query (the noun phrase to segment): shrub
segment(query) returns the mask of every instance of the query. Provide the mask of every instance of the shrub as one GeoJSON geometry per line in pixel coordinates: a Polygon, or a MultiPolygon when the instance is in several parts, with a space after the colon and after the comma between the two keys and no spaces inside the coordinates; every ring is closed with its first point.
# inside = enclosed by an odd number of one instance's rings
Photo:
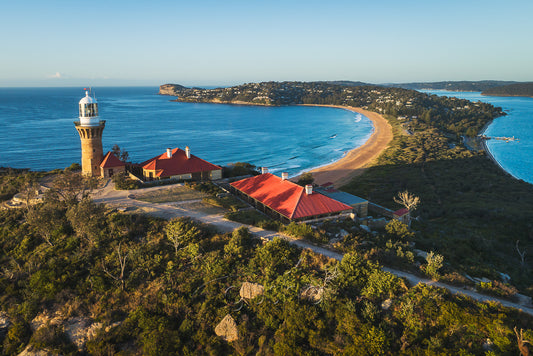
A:
{"type": "Polygon", "coordinates": [[[414,238],[414,233],[408,229],[410,228],[405,224],[395,219],[392,219],[385,227],[386,232],[391,238],[396,239],[405,240],[414,238]]]}
{"type": "Polygon", "coordinates": [[[438,270],[443,266],[443,262],[444,258],[442,255],[436,254],[435,255],[433,251],[431,251],[427,254],[426,258],[427,264],[425,268],[425,271],[427,275],[434,279],[438,279],[439,275],[438,270]]]}
{"type": "Polygon", "coordinates": [[[121,173],[113,175],[112,179],[115,184],[115,189],[120,190],[127,190],[138,189],[142,187],[142,185],[139,181],[131,179],[130,178],[126,176],[126,174],[121,172],[121,173]]]}
{"type": "Polygon", "coordinates": [[[299,223],[291,222],[290,224],[285,227],[284,232],[291,236],[305,238],[311,237],[313,233],[311,226],[304,223],[299,223]]]}

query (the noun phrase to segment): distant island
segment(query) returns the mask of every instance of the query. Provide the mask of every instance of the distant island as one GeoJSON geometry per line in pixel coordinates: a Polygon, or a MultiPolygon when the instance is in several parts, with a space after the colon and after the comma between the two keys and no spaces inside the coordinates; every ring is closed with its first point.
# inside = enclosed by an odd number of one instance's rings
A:
{"type": "Polygon", "coordinates": [[[533,82],[526,83],[517,83],[501,86],[490,88],[486,90],[482,91],[482,95],[493,96],[512,96],[529,97],[533,97],[533,82]]]}

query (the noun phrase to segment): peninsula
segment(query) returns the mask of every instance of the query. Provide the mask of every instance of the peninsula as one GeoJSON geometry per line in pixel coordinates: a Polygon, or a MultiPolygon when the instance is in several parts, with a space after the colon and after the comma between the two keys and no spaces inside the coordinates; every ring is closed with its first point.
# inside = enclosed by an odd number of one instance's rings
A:
{"type": "Polygon", "coordinates": [[[526,83],[516,83],[503,86],[499,86],[488,89],[483,91],[481,95],[494,96],[508,96],[529,97],[533,97],[533,82],[526,83]]]}
{"type": "MultiPolygon", "coordinates": [[[[401,190],[407,190],[417,195],[423,202],[417,210],[418,221],[413,224],[418,232],[414,238],[415,243],[423,249],[437,251],[453,266],[459,266],[466,274],[475,275],[482,269],[495,276],[502,271],[510,275],[514,285],[523,291],[530,287],[530,273],[516,267],[516,241],[519,236],[529,236],[531,232],[530,213],[533,202],[533,186],[512,178],[492,162],[485,153],[464,144],[465,140],[475,140],[484,127],[497,117],[505,115],[501,108],[485,103],[426,94],[410,89],[370,85],[348,85],[331,82],[264,82],[245,84],[227,88],[206,89],[192,88],[169,84],[160,87],[160,93],[175,96],[178,102],[191,102],[274,105],[329,105],[366,110],[384,118],[392,129],[392,140],[367,162],[358,165],[353,162],[341,168],[328,166],[314,172],[318,183],[330,178],[329,174],[334,174],[342,190],[389,208],[399,209],[390,199],[401,190]]],[[[520,251],[533,249],[533,242],[520,237],[520,251]]],[[[352,155],[347,154],[344,163],[352,155]]]]}

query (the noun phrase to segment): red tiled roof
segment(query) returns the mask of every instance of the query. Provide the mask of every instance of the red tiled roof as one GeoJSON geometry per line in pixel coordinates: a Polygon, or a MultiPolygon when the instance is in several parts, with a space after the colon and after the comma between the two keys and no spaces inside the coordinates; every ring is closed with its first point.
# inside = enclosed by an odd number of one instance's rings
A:
{"type": "Polygon", "coordinates": [[[107,168],[120,167],[125,166],[125,162],[120,161],[110,150],[104,157],[100,165],[101,168],[107,168]]]}
{"type": "Polygon", "coordinates": [[[409,214],[409,210],[405,208],[402,208],[394,212],[393,213],[393,214],[399,217],[406,215],[408,212],[409,214]]]}
{"type": "Polygon", "coordinates": [[[309,195],[305,193],[305,188],[287,180],[283,180],[275,175],[268,173],[259,175],[231,183],[232,186],[281,214],[290,219],[295,219],[314,216],[324,214],[339,212],[347,210],[352,210],[352,207],[315,192],[309,195]]]}
{"type": "Polygon", "coordinates": [[[156,171],[156,176],[161,177],[167,177],[171,176],[217,170],[223,169],[220,167],[210,163],[191,154],[189,159],[187,159],[185,151],[178,148],[176,148],[171,151],[172,153],[171,158],[168,157],[166,152],[153,158],[141,163],[143,169],[156,171]]]}

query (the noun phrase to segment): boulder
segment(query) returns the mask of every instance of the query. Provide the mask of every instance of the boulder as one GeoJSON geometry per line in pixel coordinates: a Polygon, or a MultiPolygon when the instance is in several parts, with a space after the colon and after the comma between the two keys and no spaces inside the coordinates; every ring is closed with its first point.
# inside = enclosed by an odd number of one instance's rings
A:
{"type": "Polygon", "coordinates": [[[43,326],[50,325],[61,325],[65,319],[58,311],[52,312],[45,310],[37,315],[30,323],[30,326],[33,332],[34,332],[43,326]]]}
{"type": "Polygon", "coordinates": [[[241,287],[239,293],[241,298],[248,299],[252,299],[258,296],[263,295],[264,291],[264,287],[260,284],[247,282],[244,282],[241,287]]]}
{"type": "Polygon", "coordinates": [[[390,299],[386,299],[388,300],[383,301],[381,305],[381,308],[384,310],[388,310],[392,304],[392,300],[390,299]]]}
{"type": "Polygon", "coordinates": [[[79,350],[83,350],[87,341],[93,339],[102,327],[102,323],[94,323],[90,318],[82,317],[74,317],[67,320],[64,325],[65,332],[68,336],[71,341],[77,346],[79,350]]]}
{"type": "Polygon", "coordinates": [[[237,325],[235,321],[228,313],[222,320],[215,328],[215,332],[217,336],[222,337],[225,341],[230,342],[238,340],[238,332],[237,325]]]}

